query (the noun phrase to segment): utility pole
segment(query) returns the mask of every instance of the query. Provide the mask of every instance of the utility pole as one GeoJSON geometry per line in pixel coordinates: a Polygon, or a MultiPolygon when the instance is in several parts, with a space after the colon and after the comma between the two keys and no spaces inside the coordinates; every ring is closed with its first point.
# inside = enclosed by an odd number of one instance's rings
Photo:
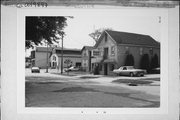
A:
{"type": "Polygon", "coordinates": [[[61,36],[62,34],[62,42],[61,55],[61,75],[63,72],[63,40],[64,34],[62,32],[61,36]]]}
{"type": "Polygon", "coordinates": [[[46,73],[48,73],[48,65],[49,67],[48,63],[49,65],[48,60],[48,40],[47,43],[47,57],[46,55],[47,59],[46,57],[47,62],[46,69],[46,73]]]}

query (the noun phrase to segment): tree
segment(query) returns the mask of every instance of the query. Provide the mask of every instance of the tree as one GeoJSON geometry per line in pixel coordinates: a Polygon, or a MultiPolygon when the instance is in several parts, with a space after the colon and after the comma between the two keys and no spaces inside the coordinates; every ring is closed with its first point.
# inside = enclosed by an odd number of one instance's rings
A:
{"type": "Polygon", "coordinates": [[[125,64],[125,66],[134,66],[134,58],[132,54],[128,54],[126,57],[125,64]]]}
{"type": "Polygon", "coordinates": [[[110,28],[98,28],[100,29],[96,29],[93,33],[90,33],[89,36],[93,38],[95,41],[96,42],[97,42],[101,34],[106,30],[113,30],[110,28]]]}
{"type": "Polygon", "coordinates": [[[144,54],[141,59],[140,65],[141,67],[141,69],[146,69],[148,73],[150,69],[150,65],[149,56],[148,54],[144,54]]]}
{"type": "Polygon", "coordinates": [[[63,31],[66,26],[67,26],[66,19],[67,21],[67,17],[59,16],[61,17],[41,17],[37,16],[37,17],[28,16],[27,18],[26,16],[26,48],[29,48],[34,46],[32,45],[37,45],[41,44],[43,40],[45,40],[49,43],[47,44],[52,44],[53,42],[57,42],[57,39],[59,39],[62,33],[63,35],[64,33],[63,31]]]}

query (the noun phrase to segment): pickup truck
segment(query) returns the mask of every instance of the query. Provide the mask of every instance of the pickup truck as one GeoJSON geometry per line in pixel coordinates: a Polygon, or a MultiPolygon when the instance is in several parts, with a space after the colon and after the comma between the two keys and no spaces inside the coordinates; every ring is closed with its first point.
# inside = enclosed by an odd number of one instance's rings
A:
{"type": "Polygon", "coordinates": [[[144,76],[144,75],[146,72],[146,70],[140,69],[136,69],[132,66],[122,66],[118,69],[114,69],[113,72],[118,75],[125,75],[132,76],[130,77],[136,76],[141,77],[139,76],[144,76]]]}

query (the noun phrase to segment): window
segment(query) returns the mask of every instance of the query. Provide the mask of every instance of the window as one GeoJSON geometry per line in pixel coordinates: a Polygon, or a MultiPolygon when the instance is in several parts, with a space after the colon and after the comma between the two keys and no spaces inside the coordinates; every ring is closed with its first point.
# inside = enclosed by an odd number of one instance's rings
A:
{"type": "Polygon", "coordinates": [[[150,48],[149,53],[150,51],[150,55],[153,55],[153,48],[150,48]]]}
{"type": "Polygon", "coordinates": [[[53,60],[56,61],[56,57],[54,56],[53,55],[53,60]]]}
{"type": "Polygon", "coordinates": [[[125,68],[124,66],[123,70],[127,70],[126,66],[125,68]]]}
{"type": "Polygon", "coordinates": [[[129,47],[124,48],[126,49],[125,54],[129,54],[129,47]]]}
{"type": "Polygon", "coordinates": [[[99,56],[102,56],[102,48],[98,48],[99,54],[99,56]]]}
{"type": "Polygon", "coordinates": [[[83,53],[83,56],[87,56],[87,54],[85,50],[83,53]]]}
{"type": "Polygon", "coordinates": [[[113,45],[111,48],[111,55],[115,55],[115,47],[113,45]]]}
{"type": "Polygon", "coordinates": [[[100,54],[100,52],[98,51],[93,51],[93,56],[99,56],[100,54]]]}
{"type": "Polygon", "coordinates": [[[143,55],[143,48],[140,48],[140,55],[143,55]]]}

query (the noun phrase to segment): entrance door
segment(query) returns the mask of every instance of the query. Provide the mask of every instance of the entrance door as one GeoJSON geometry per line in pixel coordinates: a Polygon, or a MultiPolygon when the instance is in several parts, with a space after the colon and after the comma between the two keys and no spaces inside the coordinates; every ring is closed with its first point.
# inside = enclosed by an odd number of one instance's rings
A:
{"type": "Polygon", "coordinates": [[[108,64],[106,62],[104,65],[104,75],[107,75],[108,73],[108,64]]]}
{"type": "Polygon", "coordinates": [[[107,59],[108,57],[108,48],[104,48],[104,59],[107,59]]]}

